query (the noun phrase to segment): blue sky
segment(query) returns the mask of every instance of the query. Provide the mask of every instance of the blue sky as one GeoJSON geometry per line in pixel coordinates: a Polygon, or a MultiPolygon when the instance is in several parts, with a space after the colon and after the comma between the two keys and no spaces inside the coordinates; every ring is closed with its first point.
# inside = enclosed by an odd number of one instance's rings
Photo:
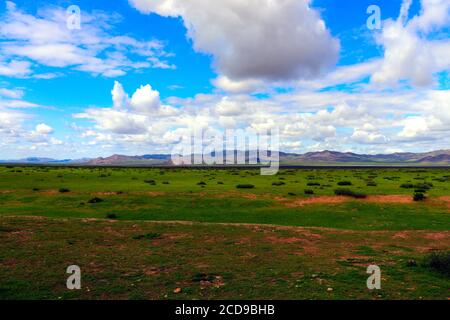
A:
{"type": "Polygon", "coordinates": [[[220,1],[213,6],[211,1],[198,0],[34,1],[2,1],[0,8],[0,127],[0,158],[7,159],[35,156],[66,158],[105,156],[116,153],[135,154],[167,152],[195,126],[219,132],[225,129],[248,128],[259,130],[275,127],[280,129],[281,150],[300,152],[329,149],[370,153],[405,151],[424,151],[447,148],[450,128],[449,62],[449,3],[443,0],[354,0],[346,1],[318,0],[313,1],[293,0],[274,2],[267,0],[220,1]],[[377,5],[381,11],[382,29],[370,30],[367,26],[367,7],[377,5]],[[80,30],[67,28],[67,19],[71,18],[65,9],[76,4],[81,10],[80,30]]]}

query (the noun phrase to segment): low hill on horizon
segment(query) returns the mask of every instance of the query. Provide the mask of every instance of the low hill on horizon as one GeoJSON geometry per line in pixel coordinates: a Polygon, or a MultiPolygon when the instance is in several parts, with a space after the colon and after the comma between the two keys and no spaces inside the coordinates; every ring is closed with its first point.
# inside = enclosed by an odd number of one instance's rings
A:
{"type": "MultiPolygon", "coordinates": [[[[343,152],[324,150],[325,151],[311,152],[303,154],[290,153],[280,152],[280,161],[281,165],[390,165],[450,165],[450,150],[442,150],[420,153],[413,153],[409,152],[386,154],[360,154],[349,152],[343,152]]],[[[109,157],[101,157],[93,159],[86,158],[80,159],[68,159],[58,160],[49,158],[29,157],[24,159],[14,160],[0,160],[0,163],[6,164],[67,165],[102,166],[148,166],[161,165],[168,166],[173,165],[170,154],[151,154],[132,156],[115,154],[109,157]]],[[[249,152],[235,151],[235,154],[245,158],[247,161],[251,158],[249,152]]],[[[252,161],[259,160],[253,156],[252,161]]]]}

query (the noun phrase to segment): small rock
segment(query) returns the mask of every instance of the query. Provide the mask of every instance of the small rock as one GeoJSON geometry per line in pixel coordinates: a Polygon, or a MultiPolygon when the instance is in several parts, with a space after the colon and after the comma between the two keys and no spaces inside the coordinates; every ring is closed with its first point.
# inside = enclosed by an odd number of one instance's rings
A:
{"type": "Polygon", "coordinates": [[[334,289],[330,287],[328,288],[327,289],[328,292],[332,292],[333,290],[334,289]]]}
{"type": "Polygon", "coordinates": [[[182,289],[180,288],[176,288],[173,292],[174,294],[178,294],[182,292],[182,289]]]}

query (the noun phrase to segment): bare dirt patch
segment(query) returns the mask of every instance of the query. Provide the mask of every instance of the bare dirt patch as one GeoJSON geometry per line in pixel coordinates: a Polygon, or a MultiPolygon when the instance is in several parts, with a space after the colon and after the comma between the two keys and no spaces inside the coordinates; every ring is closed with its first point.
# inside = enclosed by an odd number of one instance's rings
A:
{"type": "Polygon", "coordinates": [[[164,196],[165,194],[164,192],[160,192],[155,191],[151,192],[146,192],[146,196],[147,195],[154,197],[160,196],[164,196]]]}
{"type": "Polygon", "coordinates": [[[96,193],[91,193],[92,196],[110,196],[122,194],[119,192],[94,192],[96,193]]]}
{"type": "Polygon", "coordinates": [[[438,202],[442,204],[442,203],[448,207],[446,208],[450,208],[450,196],[440,196],[442,197],[435,198],[436,202],[438,202]]]}
{"type": "Polygon", "coordinates": [[[381,203],[397,203],[404,204],[413,203],[413,200],[411,196],[407,195],[371,195],[366,198],[367,199],[362,199],[362,201],[372,202],[381,203]]]}
{"type": "Polygon", "coordinates": [[[397,232],[394,234],[393,234],[392,238],[395,239],[408,239],[410,237],[410,233],[407,231],[400,231],[402,232],[397,232]]]}
{"type": "Polygon", "coordinates": [[[255,194],[246,194],[242,195],[243,198],[251,200],[257,200],[258,198],[259,197],[255,194]]]}
{"type": "Polygon", "coordinates": [[[450,240],[450,233],[448,232],[435,232],[431,233],[426,233],[424,236],[424,238],[432,240],[450,240]]]}
{"type": "Polygon", "coordinates": [[[40,195],[49,196],[56,195],[60,193],[59,190],[55,190],[51,189],[53,190],[48,190],[42,191],[41,190],[40,195]]]}
{"type": "Polygon", "coordinates": [[[292,200],[280,197],[275,197],[274,200],[280,202],[289,207],[299,207],[307,205],[318,204],[330,204],[343,203],[349,201],[371,202],[376,203],[388,203],[405,204],[409,204],[413,203],[412,197],[407,195],[371,195],[366,198],[360,199],[356,199],[351,197],[339,196],[317,196],[309,198],[292,200]]]}
{"type": "Polygon", "coordinates": [[[332,203],[340,203],[345,202],[350,200],[349,198],[340,196],[319,196],[317,197],[313,197],[305,199],[298,199],[291,202],[287,202],[286,205],[294,207],[308,205],[312,204],[316,204],[327,203],[327,204],[332,203]]]}
{"type": "Polygon", "coordinates": [[[7,194],[16,192],[16,190],[0,190],[0,194],[7,194]]]}

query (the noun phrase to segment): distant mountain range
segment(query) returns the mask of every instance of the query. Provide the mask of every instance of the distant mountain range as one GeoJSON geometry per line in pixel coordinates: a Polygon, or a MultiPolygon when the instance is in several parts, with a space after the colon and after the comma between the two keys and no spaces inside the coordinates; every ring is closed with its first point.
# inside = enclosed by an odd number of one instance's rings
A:
{"type": "MultiPolygon", "coordinates": [[[[403,153],[381,154],[371,155],[332,151],[325,150],[318,152],[311,152],[303,154],[288,153],[280,152],[280,161],[282,165],[450,165],[450,150],[441,150],[423,153],[403,153]]],[[[141,166],[164,165],[172,165],[171,155],[167,154],[149,154],[140,156],[113,155],[109,157],[91,159],[87,158],[79,159],[67,159],[61,160],[46,158],[31,157],[17,160],[0,160],[0,163],[7,164],[66,165],[103,166],[141,166]]],[[[249,159],[249,152],[235,151],[236,154],[249,159]]]]}

